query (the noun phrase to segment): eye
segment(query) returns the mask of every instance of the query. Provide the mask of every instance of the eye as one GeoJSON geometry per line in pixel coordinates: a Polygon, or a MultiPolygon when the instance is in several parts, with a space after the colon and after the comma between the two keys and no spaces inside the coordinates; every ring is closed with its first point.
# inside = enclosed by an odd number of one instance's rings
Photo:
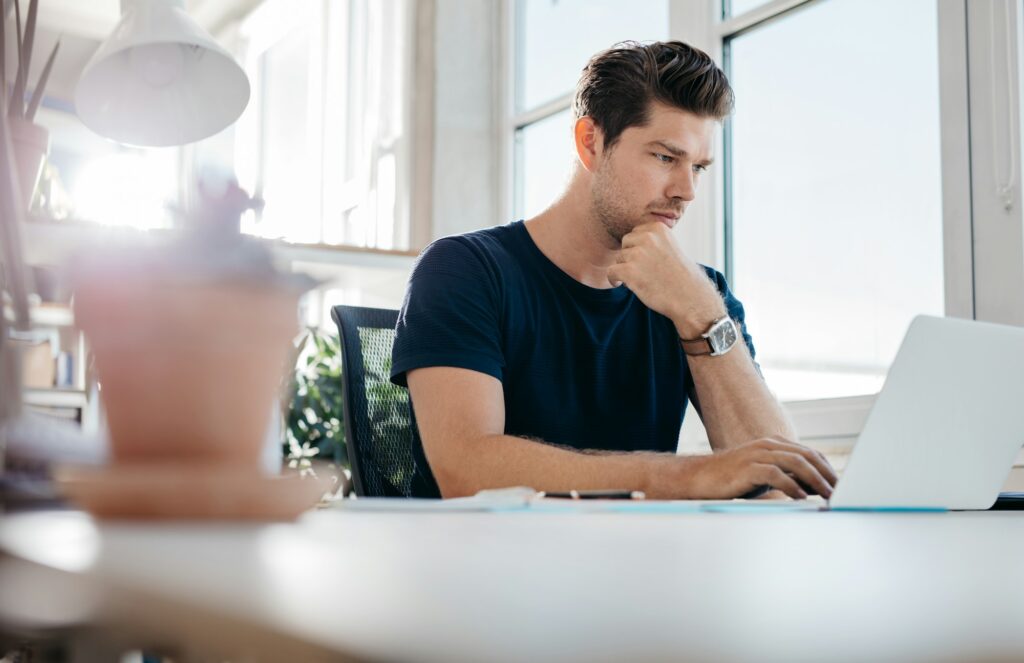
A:
{"type": "Polygon", "coordinates": [[[707,171],[707,166],[702,164],[694,164],[693,170],[698,173],[702,173],[707,171]]]}
{"type": "Polygon", "coordinates": [[[670,164],[675,162],[675,157],[659,153],[652,153],[657,159],[663,163],[670,164]]]}

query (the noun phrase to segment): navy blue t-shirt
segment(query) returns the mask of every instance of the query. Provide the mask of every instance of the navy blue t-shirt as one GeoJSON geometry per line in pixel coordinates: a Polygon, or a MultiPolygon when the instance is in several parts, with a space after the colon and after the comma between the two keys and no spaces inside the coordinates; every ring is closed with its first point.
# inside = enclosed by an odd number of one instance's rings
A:
{"type": "MultiPolygon", "coordinates": [[[[522,221],[438,240],[426,249],[416,263],[397,324],[391,378],[395,384],[406,386],[406,372],[417,368],[443,366],[469,369],[493,376],[502,382],[505,404],[505,434],[533,438],[579,449],[675,452],[688,400],[697,406],[694,385],[673,322],[648,308],[625,286],[598,290],[576,281],[548,259],[535,244],[522,221]]],[[[439,491],[418,439],[413,453],[418,466],[412,489],[415,496],[439,496],[439,491]]],[[[731,295],[723,274],[704,266],[723,297],[731,317],[740,324],[752,357],[755,350],[744,323],[743,305],[731,295]]]]}

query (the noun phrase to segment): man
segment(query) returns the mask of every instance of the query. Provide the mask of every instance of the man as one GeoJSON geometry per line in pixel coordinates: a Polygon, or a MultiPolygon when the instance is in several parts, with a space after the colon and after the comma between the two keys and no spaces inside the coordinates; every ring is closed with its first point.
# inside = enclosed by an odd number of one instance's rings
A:
{"type": "Polygon", "coordinates": [[[416,450],[415,495],[465,496],[487,488],[524,485],[540,490],[642,489],[651,498],[732,498],[773,489],[778,496],[829,495],[837,477],[823,456],[796,443],[793,428],[760,376],[741,304],[734,298],[721,274],[688,258],[670,231],[694,199],[700,176],[711,164],[716,125],[732,110],[733,94],[725,75],[706,54],[677,41],[643,45],[627,43],[594,56],[584,69],[576,91],[574,133],[577,162],[567,189],[549,208],[530,220],[438,240],[425,250],[415,268],[399,319],[393,354],[392,381],[409,387],[421,441],[416,450]],[[678,435],[688,401],[693,403],[708,430],[713,455],[677,456],[678,435]]]}

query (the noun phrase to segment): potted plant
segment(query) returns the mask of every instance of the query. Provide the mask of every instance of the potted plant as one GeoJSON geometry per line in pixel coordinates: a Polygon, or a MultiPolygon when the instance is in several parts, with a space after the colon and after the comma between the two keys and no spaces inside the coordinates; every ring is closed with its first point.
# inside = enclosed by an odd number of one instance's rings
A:
{"type": "Polygon", "coordinates": [[[241,214],[262,204],[242,190],[232,176],[211,174],[197,183],[193,205],[185,214],[182,231],[153,244],[130,240],[79,254],[68,269],[75,292],[73,307],[76,323],[89,342],[105,408],[113,464],[199,463],[262,472],[262,453],[266,431],[298,324],[296,312],[299,297],[315,283],[309,276],[279,270],[266,246],[237,232],[241,214]]]}
{"type": "Polygon", "coordinates": [[[48,150],[49,136],[47,129],[34,123],[34,119],[42,100],[47,82],[60,45],[59,40],[52,49],[38,80],[27,102],[28,80],[36,29],[38,9],[38,0],[30,0],[23,30],[19,0],[14,0],[17,64],[13,84],[9,85],[6,79],[6,20],[0,34],[0,108],[6,109],[18,170],[18,178],[21,189],[23,209],[27,209],[31,203],[41,171],[44,158],[48,150]],[[10,99],[6,98],[10,87],[10,99]]]}

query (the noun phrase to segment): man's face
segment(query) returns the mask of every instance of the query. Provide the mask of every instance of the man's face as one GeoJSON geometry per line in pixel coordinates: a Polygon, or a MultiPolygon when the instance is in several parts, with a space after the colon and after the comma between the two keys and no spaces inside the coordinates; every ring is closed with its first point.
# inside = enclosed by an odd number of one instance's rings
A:
{"type": "Polygon", "coordinates": [[[592,177],[592,201],[594,214],[610,237],[618,244],[634,227],[657,220],[672,228],[694,198],[700,175],[711,163],[716,121],[658,103],[652,103],[649,110],[649,120],[644,126],[632,126],[623,131],[611,150],[601,149],[599,164],[592,177]]]}

